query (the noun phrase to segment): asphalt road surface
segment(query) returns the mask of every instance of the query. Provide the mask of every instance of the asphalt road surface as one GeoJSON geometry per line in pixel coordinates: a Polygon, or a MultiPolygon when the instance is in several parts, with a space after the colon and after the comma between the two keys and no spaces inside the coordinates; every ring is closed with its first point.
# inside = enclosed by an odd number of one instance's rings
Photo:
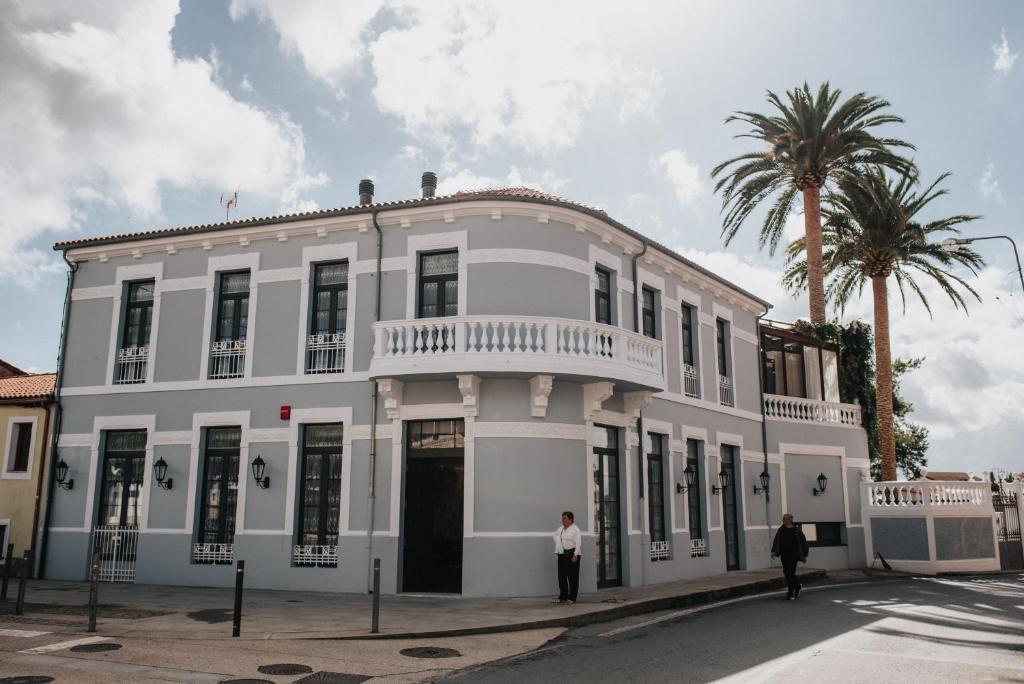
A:
{"type": "Polygon", "coordinates": [[[531,653],[453,674],[450,679],[471,682],[763,682],[930,682],[1024,682],[1024,575],[992,575],[971,577],[885,580],[837,586],[807,587],[799,599],[786,602],[784,593],[736,600],[708,607],[649,615],[574,630],[531,653]]]}

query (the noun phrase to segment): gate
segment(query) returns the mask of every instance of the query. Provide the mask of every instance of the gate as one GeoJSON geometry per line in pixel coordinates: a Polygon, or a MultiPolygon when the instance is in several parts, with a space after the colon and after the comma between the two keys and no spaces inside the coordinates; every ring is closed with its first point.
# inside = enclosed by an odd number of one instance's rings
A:
{"type": "Polygon", "coordinates": [[[993,493],[992,498],[996,518],[1001,570],[1024,570],[1024,546],[1022,546],[1022,540],[1017,493],[1000,491],[993,493]]]}
{"type": "Polygon", "coordinates": [[[139,531],[137,527],[99,526],[94,531],[93,548],[98,550],[100,560],[99,581],[133,583],[135,578],[136,555],[139,531]]]}

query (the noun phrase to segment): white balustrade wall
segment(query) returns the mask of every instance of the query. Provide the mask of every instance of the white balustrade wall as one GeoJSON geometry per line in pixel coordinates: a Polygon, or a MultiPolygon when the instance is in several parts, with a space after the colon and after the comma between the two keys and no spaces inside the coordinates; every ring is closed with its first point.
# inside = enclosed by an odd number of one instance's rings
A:
{"type": "Polygon", "coordinates": [[[763,399],[765,416],[770,419],[807,423],[819,423],[857,427],[862,427],[861,409],[859,405],[769,394],[765,394],[763,399]]]}

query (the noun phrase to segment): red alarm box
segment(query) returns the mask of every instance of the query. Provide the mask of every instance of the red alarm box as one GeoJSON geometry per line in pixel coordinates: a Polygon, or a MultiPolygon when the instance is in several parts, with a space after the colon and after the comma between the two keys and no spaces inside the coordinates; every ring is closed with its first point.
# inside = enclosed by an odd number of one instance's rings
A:
{"type": "Polygon", "coordinates": [[[280,420],[290,420],[291,409],[291,405],[281,405],[280,408],[280,420]]]}

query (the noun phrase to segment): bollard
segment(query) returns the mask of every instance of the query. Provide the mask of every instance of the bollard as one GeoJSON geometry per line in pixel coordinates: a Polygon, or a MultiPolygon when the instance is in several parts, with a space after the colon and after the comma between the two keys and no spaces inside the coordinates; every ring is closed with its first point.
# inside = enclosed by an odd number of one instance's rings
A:
{"type": "Polygon", "coordinates": [[[31,565],[31,552],[26,550],[20,564],[19,581],[16,604],[15,615],[22,615],[24,611],[25,594],[27,583],[29,569],[31,565]]]}
{"type": "Polygon", "coordinates": [[[236,566],[236,576],[234,602],[233,625],[232,637],[240,637],[240,631],[242,608],[242,598],[244,575],[244,560],[238,560],[236,566]]]}
{"type": "Polygon", "coordinates": [[[372,611],[372,618],[371,633],[379,633],[379,627],[380,590],[380,559],[376,557],[373,561],[373,588],[372,611]]]}
{"type": "Polygon", "coordinates": [[[88,626],[87,631],[91,633],[96,632],[96,626],[98,606],[98,588],[100,569],[100,559],[99,548],[93,550],[90,568],[90,574],[89,579],[90,583],[88,605],[88,626]]]}
{"type": "Polygon", "coordinates": [[[7,599],[8,587],[9,579],[12,573],[14,556],[14,544],[12,543],[7,545],[7,551],[4,563],[4,572],[2,580],[2,585],[0,585],[0,601],[3,601],[7,599]]]}

